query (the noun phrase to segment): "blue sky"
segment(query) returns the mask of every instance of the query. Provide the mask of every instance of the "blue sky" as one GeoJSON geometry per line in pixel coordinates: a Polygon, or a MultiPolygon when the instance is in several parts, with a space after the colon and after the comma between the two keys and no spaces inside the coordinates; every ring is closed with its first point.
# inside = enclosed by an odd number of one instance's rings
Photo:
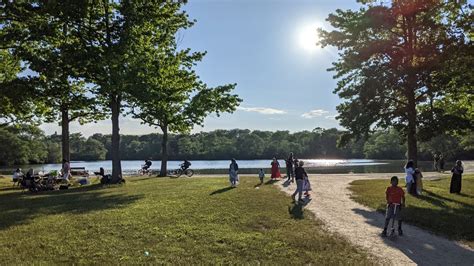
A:
{"type": "MultiPolygon", "coordinates": [[[[340,102],[337,96],[332,93],[336,83],[332,78],[333,73],[325,71],[337,57],[337,51],[332,48],[308,48],[312,40],[312,30],[318,27],[327,27],[325,20],[328,14],[339,8],[344,9],[359,8],[355,0],[317,0],[310,1],[284,0],[190,0],[185,9],[192,19],[198,20],[194,27],[180,34],[180,47],[184,48],[189,47],[197,51],[207,51],[207,55],[196,69],[202,80],[211,86],[215,86],[230,83],[237,83],[236,92],[244,101],[235,113],[222,115],[218,117],[212,116],[206,119],[204,128],[198,127],[193,131],[241,128],[265,130],[288,130],[293,131],[310,130],[316,127],[340,127],[334,118],[336,105],[340,102]]],[[[96,123],[81,126],[75,123],[71,125],[71,132],[80,132],[86,136],[97,133],[111,134],[111,125],[109,121],[101,121],[96,123]]],[[[142,134],[159,131],[129,118],[123,118],[121,122],[121,134],[142,134]]],[[[41,126],[48,134],[61,131],[55,123],[41,126]]]]}

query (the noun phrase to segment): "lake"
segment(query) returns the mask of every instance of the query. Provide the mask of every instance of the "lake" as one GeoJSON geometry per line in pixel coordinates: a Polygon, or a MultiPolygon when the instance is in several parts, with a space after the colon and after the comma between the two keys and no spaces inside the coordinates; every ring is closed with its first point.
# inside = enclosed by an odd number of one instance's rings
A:
{"type": "MultiPolygon", "coordinates": [[[[382,160],[360,159],[302,159],[305,163],[305,167],[309,173],[347,173],[351,172],[358,173],[392,173],[403,172],[404,160],[382,160]]],[[[226,173],[230,163],[230,160],[197,160],[192,162],[191,168],[202,174],[215,174],[226,173]]],[[[271,160],[237,160],[242,174],[256,173],[256,169],[263,168],[269,173],[270,164],[271,160]]],[[[112,164],[109,159],[104,161],[71,161],[71,167],[84,167],[90,171],[98,171],[101,166],[109,173],[111,170],[112,164]]],[[[144,161],[134,160],[124,160],[122,163],[123,174],[128,175],[136,173],[140,168],[144,161]]],[[[30,167],[38,171],[48,171],[61,169],[61,164],[42,164],[40,165],[29,165],[19,166],[25,171],[30,167]]],[[[418,166],[424,171],[432,171],[432,162],[428,161],[421,161],[418,166]]],[[[178,168],[181,161],[168,161],[168,169],[174,169],[178,168]]],[[[159,171],[161,163],[160,161],[153,161],[151,169],[155,171],[159,171]]],[[[1,167],[2,173],[11,173],[15,167],[1,167]]],[[[281,167],[282,174],[285,174],[285,161],[279,160],[281,167]]],[[[445,168],[451,169],[453,162],[447,162],[445,168]]]]}

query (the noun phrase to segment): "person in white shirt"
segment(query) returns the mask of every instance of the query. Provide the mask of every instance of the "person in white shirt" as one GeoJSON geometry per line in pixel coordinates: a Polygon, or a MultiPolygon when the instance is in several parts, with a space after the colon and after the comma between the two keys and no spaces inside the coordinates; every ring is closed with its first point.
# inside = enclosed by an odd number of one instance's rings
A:
{"type": "MultiPolygon", "coordinates": [[[[414,162],[411,160],[409,160],[405,166],[406,180],[407,193],[414,194],[413,190],[415,187],[414,188],[415,183],[415,179],[414,177],[415,171],[414,162]]],[[[416,195],[416,192],[415,193],[416,195]]]]}
{"type": "Polygon", "coordinates": [[[68,161],[64,159],[63,161],[62,174],[63,174],[62,178],[68,180],[71,175],[70,169],[70,165],[68,161]]]}
{"type": "Polygon", "coordinates": [[[18,170],[17,168],[13,174],[12,179],[12,180],[14,184],[18,182],[19,183],[21,179],[22,179],[24,175],[19,167],[18,170]]]}

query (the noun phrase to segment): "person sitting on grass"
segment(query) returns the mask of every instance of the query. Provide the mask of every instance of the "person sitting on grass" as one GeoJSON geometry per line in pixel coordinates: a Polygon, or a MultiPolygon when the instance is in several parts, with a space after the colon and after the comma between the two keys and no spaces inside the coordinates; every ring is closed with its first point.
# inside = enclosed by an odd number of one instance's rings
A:
{"type": "Polygon", "coordinates": [[[405,193],[402,188],[398,187],[398,176],[393,176],[390,182],[391,186],[387,187],[386,192],[386,196],[387,206],[386,211],[384,228],[381,236],[387,236],[387,228],[389,223],[392,218],[398,221],[398,232],[401,237],[403,235],[402,226],[401,214],[400,213],[402,208],[405,204],[405,193]]]}
{"type": "Polygon", "coordinates": [[[301,160],[295,170],[295,178],[297,187],[295,191],[292,195],[293,202],[294,201],[296,201],[295,198],[298,193],[298,200],[299,202],[303,202],[302,198],[303,194],[304,179],[307,174],[304,168],[303,169],[304,162],[302,161],[301,160]]]}
{"type": "Polygon", "coordinates": [[[12,180],[15,186],[16,183],[20,184],[21,180],[24,176],[24,175],[21,170],[20,168],[17,168],[13,174],[12,179],[12,180]]]}
{"type": "Polygon", "coordinates": [[[260,168],[259,173],[260,184],[263,184],[264,180],[265,174],[263,169],[261,169],[260,168]]]}

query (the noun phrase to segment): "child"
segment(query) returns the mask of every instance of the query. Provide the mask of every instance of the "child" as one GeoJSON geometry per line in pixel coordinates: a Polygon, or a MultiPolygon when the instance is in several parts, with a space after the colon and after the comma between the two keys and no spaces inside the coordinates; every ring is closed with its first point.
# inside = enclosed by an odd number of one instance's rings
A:
{"type": "Polygon", "coordinates": [[[307,175],[305,175],[304,178],[303,190],[305,191],[304,195],[306,196],[304,197],[310,198],[311,196],[309,192],[310,191],[312,190],[311,185],[309,179],[307,175]]]}
{"type": "Polygon", "coordinates": [[[422,194],[423,189],[423,185],[422,180],[423,176],[421,172],[418,168],[416,168],[414,177],[415,179],[416,195],[421,196],[422,194]]]}
{"type": "Polygon", "coordinates": [[[387,236],[387,228],[389,223],[392,218],[398,220],[398,232],[401,237],[403,235],[402,226],[401,215],[400,217],[401,206],[405,204],[405,194],[402,188],[398,187],[398,177],[394,175],[391,179],[391,186],[387,187],[386,191],[386,195],[387,205],[384,229],[381,236],[387,236]],[[397,212],[394,214],[394,210],[397,212]]]}
{"type": "Polygon", "coordinates": [[[259,174],[260,184],[263,184],[264,180],[265,174],[263,169],[260,169],[259,174]]]}

